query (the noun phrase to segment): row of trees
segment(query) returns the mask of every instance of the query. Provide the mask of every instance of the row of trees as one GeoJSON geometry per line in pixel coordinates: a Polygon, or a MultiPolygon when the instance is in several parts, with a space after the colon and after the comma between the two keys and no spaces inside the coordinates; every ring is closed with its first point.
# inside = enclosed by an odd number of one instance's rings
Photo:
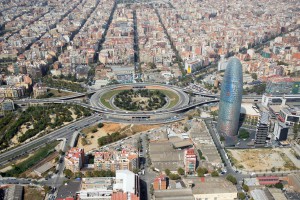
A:
{"type": "Polygon", "coordinates": [[[115,142],[126,137],[128,137],[124,134],[120,134],[119,132],[115,132],[111,134],[107,134],[106,136],[101,136],[103,137],[98,138],[98,144],[100,147],[110,143],[115,142]]]}
{"type": "Polygon", "coordinates": [[[91,115],[91,111],[86,108],[76,105],[49,104],[45,106],[30,106],[26,111],[14,113],[10,113],[2,118],[0,121],[0,129],[2,134],[0,136],[0,149],[3,149],[9,147],[10,141],[21,129],[21,125],[25,125],[27,129],[18,139],[19,142],[23,142],[32,137],[43,131],[48,127],[53,129],[59,126],[63,125],[64,122],[69,122],[73,121],[72,114],[70,111],[71,108],[75,110],[75,114],[77,114],[77,117],[81,117],[82,115],[87,116],[91,115]],[[51,121],[51,115],[53,116],[51,121]],[[31,124],[33,127],[32,129],[31,124]]]}
{"type": "Polygon", "coordinates": [[[257,95],[261,95],[265,92],[266,86],[266,84],[265,83],[261,83],[263,84],[255,85],[251,88],[246,87],[243,91],[243,94],[246,95],[249,93],[256,93],[257,95]]]}
{"type": "Polygon", "coordinates": [[[44,78],[43,76],[42,82],[46,84],[49,88],[50,87],[61,89],[67,89],[76,92],[86,92],[86,90],[85,88],[80,85],[82,84],[72,82],[64,81],[65,80],[54,79],[51,77],[49,77],[45,76],[44,78]]]}
{"type": "Polygon", "coordinates": [[[37,151],[34,155],[22,162],[11,167],[13,168],[3,173],[0,173],[1,176],[12,177],[17,177],[34,165],[45,158],[53,152],[54,152],[54,147],[59,143],[56,142],[49,144],[42,148],[37,151]]]}
{"type": "Polygon", "coordinates": [[[74,178],[91,177],[115,177],[115,172],[114,172],[110,170],[101,170],[89,171],[85,172],[85,174],[81,173],[83,172],[78,172],[74,173],[70,170],[69,169],[65,169],[64,172],[65,176],[69,178],[74,178]]]}
{"type": "Polygon", "coordinates": [[[66,76],[62,74],[59,76],[52,76],[53,79],[55,79],[68,80],[74,82],[84,82],[88,79],[83,78],[79,79],[77,79],[76,74],[72,75],[73,74],[69,74],[66,76]]]}

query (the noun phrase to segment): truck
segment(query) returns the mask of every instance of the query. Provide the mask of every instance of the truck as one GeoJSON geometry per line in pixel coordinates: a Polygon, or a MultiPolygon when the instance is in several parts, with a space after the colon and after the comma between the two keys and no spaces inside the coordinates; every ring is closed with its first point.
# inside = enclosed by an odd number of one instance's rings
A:
{"type": "Polygon", "coordinates": [[[157,172],[160,172],[160,170],[156,168],[152,169],[157,172]]]}

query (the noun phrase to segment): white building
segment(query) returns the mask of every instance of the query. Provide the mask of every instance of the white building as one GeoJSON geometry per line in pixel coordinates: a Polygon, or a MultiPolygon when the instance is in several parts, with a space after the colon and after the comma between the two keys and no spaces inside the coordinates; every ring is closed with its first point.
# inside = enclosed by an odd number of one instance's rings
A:
{"type": "Polygon", "coordinates": [[[225,60],[225,55],[221,55],[221,58],[218,64],[218,71],[221,71],[226,69],[228,62],[229,61],[225,60]]]}
{"type": "Polygon", "coordinates": [[[139,190],[139,179],[138,175],[128,170],[116,170],[116,177],[104,177],[82,178],[81,189],[79,193],[80,200],[105,200],[116,199],[113,197],[122,196],[126,196],[124,200],[139,200],[140,193],[139,190]]]}

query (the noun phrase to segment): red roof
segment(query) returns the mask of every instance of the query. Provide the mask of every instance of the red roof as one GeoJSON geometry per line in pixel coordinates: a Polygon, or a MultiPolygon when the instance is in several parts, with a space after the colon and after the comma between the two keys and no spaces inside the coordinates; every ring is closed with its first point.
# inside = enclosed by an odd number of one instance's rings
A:
{"type": "Polygon", "coordinates": [[[266,177],[257,177],[258,180],[260,185],[271,185],[275,184],[279,182],[279,177],[273,176],[268,176],[266,177]]]}
{"type": "Polygon", "coordinates": [[[117,193],[113,193],[111,199],[112,200],[127,200],[127,196],[126,193],[120,192],[115,192],[117,193]]]}
{"type": "Polygon", "coordinates": [[[72,197],[69,197],[65,198],[58,198],[55,200],[74,200],[74,198],[72,197]]]}

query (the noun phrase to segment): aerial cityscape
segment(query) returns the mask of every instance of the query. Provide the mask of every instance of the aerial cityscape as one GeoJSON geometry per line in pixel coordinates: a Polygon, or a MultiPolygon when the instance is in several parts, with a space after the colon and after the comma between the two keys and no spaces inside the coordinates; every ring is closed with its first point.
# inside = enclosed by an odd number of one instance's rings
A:
{"type": "Polygon", "coordinates": [[[0,0],[0,200],[300,200],[300,0],[84,0],[0,0]]]}

